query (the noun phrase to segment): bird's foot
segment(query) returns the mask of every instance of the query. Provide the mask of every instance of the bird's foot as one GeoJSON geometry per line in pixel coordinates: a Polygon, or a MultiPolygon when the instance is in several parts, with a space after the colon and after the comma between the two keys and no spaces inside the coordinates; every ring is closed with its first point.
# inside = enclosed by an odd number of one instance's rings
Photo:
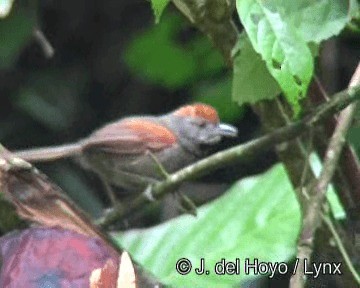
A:
{"type": "Polygon", "coordinates": [[[179,210],[184,213],[189,214],[195,217],[197,216],[197,207],[193,201],[187,196],[182,193],[176,193],[178,205],[179,210]]]}
{"type": "Polygon", "coordinates": [[[143,194],[146,199],[150,202],[155,202],[156,200],[155,196],[154,198],[153,189],[153,184],[149,184],[142,194],[143,194]]]}
{"type": "Polygon", "coordinates": [[[170,177],[170,175],[166,170],[164,166],[162,164],[157,158],[151,151],[147,150],[146,153],[146,154],[150,156],[155,163],[157,168],[162,176],[163,176],[165,181],[166,180],[170,177]]]}

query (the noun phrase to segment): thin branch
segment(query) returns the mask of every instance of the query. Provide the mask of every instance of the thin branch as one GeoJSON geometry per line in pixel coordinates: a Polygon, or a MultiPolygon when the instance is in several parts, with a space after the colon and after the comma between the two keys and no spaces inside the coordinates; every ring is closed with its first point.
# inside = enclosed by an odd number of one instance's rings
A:
{"type": "Polygon", "coordinates": [[[52,58],[55,52],[54,48],[41,30],[37,28],[36,27],[33,31],[33,36],[39,44],[41,47],[43,51],[46,58],[52,58]]]}
{"type": "MultiPolygon", "coordinates": [[[[360,167],[358,158],[355,152],[349,143],[346,143],[343,149],[341,157],[333,178],[333,183],[338,194],[341,202],[348,214],[350,221],[356,221],[360,219],[359,207],[360,199],[360,167]]],[[[318,153],[323,158],[325,154],[329,141],[338,121],[335,115],[325,121],[325,122],[315,135],[315,139],[314,144],[318,153]]],[[[315,78],[310,87],[309,94],[312,106],[321,104],[325,102],[329,101],[329,97],[316,77],[315,78]]]]}
{"type": "Polygon", "coordinates": [[[337,232],[336,228],[331,219],[329,215],[321,214],[322,219],[332,234],[336,244],[347,266],[349,270],[353,276],[356,282],[360,285],[360,277],[351,261],[350,257],[345,248],[342,242],[341,238],[337,232]]]}
{"type": "Polygon", "coordinates": [[[306,149],[306,157],[307,161],[305,161],[305,165],[303,169],[301,177],[301,182],[300,180],[301,186],[299,187],[304,187],[306,184],[306,180],[308,176],[310,168],[311,168],[310,161],[310,159],[309,159],[313,149],[314,135],[314,129],[310,129],[309,133],[308,142],[308,146],[306,149]]]}
{"type": "MultiPolygon", "coordinates": [[[[360,86],[345,90],[334,95],[331,101],[319,106],[314,112],[300,120],[293,123],[285,127],[277,129],[273,132],[241,145],[219,152],[196,163],[182,169],[175,173],[170,175],[166,180],[154,184],[151,188],[153,198],[158,199],[171,191],[185,181],[187,181],[209,173],[214,170],[233,163],[260,152],[273,147],[273,146],[297,137],[301,135],[308,130],[331,115],[341,110],[351,103],[360,98],[360,86]]],[[[104,227],[108,227],[113,223],[141,207],[149,202],[149,196],[143,193],[128,206],[126,210],[113,210],[97,223],[104,227]]]]}
{"type": "MultiPolygon", "coordinates": [[[[302,230],[299,238],[298,247],[298,253],[299,265],[296,274],[291,278],[290,285],[291,288],[300,288],[304,287],[306,279],[303,274],[304,272],[304,259],[310,259],[313,249],[316,229],[317,230],[321,223],[322,206],[326,195],[327,189],[336,169],[341,153],[343,147],[346,141],[345,138],[347,132],[352,122],[356,109],[358,103],[355,102],[351,104],[341,112],[338,118],[338,123],[332,136],[326,152],[325,154],[322,171],[317,181],[309,189],[310,198],[304,211],[302,230]]],[[[351,88],[360,83],[360,62],[353,76],[349,86],[351,88]]]]}

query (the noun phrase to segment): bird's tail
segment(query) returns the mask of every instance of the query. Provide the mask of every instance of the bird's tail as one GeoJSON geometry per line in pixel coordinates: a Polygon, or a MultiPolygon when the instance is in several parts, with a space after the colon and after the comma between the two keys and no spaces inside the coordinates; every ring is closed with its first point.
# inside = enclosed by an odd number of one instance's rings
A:
{"type": "Polygon", "coordinates": [[[81,143],[71,143],[53,147],[46,147],[30,149],[26,150],[16,151],[14,153],[17,157],[21,158],[29,162],[46,162],[69,157],[75,156],[81,154],[82,150],[82,146],[81,143]]]}

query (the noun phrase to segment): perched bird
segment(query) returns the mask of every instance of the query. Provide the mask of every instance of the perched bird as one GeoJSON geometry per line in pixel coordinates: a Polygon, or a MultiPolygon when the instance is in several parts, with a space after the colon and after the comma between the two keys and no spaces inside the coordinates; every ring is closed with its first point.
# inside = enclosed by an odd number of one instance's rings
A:
{"type": "Polygon", "coordinates": [[[164,178],[161,168],[170,174],[204,157],[225,137],[236,137],[237,129],[231,125],[220,123],[217,111],[212,107],[205,104],[197,103],[192,105],[186,105],[168,114],[159,116],[140,116],[124,118],[106,125],[94,132],[88,137],[75,143],[54,147],[33,149],[15,152],[17,156],[31,162],[49,161],[67,157],[77,157],[81,165],[96,172],[106,183],[122,188],[128,191],[142,192],[148,185],[164,178]]]}

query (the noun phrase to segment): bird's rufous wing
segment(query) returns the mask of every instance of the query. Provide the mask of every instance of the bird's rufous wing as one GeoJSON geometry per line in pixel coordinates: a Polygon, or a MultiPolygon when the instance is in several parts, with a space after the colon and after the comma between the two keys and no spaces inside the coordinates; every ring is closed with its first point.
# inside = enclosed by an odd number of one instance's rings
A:
{"type": "Polygon", "coordinates": [[[117,154],[136,154],[148,151],[155,152],[172,146],[177,143],[177,138],[173,132],[166,127],[158,123],[146,119],[136,118],[128,119],[106,125],[93,133],[85,142],[84,149],[99,149],[100,151],[117,154]]]}

